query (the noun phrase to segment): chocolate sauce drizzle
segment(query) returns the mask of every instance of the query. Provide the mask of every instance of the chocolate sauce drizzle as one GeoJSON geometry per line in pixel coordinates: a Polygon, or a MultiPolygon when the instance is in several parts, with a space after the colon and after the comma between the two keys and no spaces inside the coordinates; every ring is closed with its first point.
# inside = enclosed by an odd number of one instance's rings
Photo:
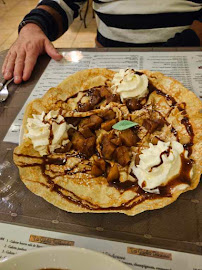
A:
{"type": "MultiPolygon", "coordinates": [[[[38,182],[41,186],[42,185],[50,190],[50,192],[54,192],[61,196],[64,199],[71,203],[81,207],[88,210],[98,211],[109,210],[113,211],[114,210],[128,210],[141,203],[146,200],[151,200],[156,199],[160,197],[172,197],[172,189],[177,185],[184,183],[189,185],[191,181],[190,178],[190,172],[192,168],[192,163],[193,163],[190,159],[186,159],[183,154],[181,154],[182,166],[179,174],[175,177],[164,187],[159,187],[160,194],[154,194],[146,192],[138,185],[135,175],[131,174],[134,178],[134,181],[128,180],[124,182],[120,182],[120,179],[116,180],[109,183],[109,186],[113,187],[120,191],[121,194],[126,191],[131,190],[136,191],[137,195],[126,203],[120,205],[115,207],[101,207],[97,205],[85,200],[81,198],[71,191],[65,189],[57,184],[53,181],[57,176],[52,177],[46,174],[46,165],[50,164],[54,164],[60,166],[64,165],[64,159],[51,159],[44,156],[44,162],[41,164],[34,164],[34,166],[40,166],[41,168],[43,175],[47,180],[48,185],[38,182]],[[64,194],[69,192],[69,195],[64,194]]],[[[27,164],[19,167],[27,166],[28,167],[33,165],[27,164]]],[[[17,156],[23,156],[22,154],[17,156]]]]}
{"type": "MultiPolygon", "coordinates": [[[[113,211],[122,210],[127,210],[131,209],[135,206],[147,200],[153,200],[162,197],[172,197],[172,189],[176,186],[180,184],[191,184],[190,173],[192,167],[193,161],[190,159],[184,157],[184,153],[181,154],[181,159],[182,165],[179,174],[169,181],[168,185],[159,187],[160,194],[155,194],[149,193],[143,190],[138,184],[136,176],[131,172],[130,175],[134,178],[133,181],[129,180],[122,182],[118,179],[109,182],[109,186],[118,190],[121,194],[129,190],[135,191],[137,195],[126,203],[121,204],[120,206],[108,207],[107,208],[99,206],[81,198],[71,191],[65,189],[52,181],[59,176],[71,175],[75,175],[78,173],[88,173],[91,171],[86,169],[79,171],[72,171],[76,168],[66,169],[63,173],[58,174],[53,177],[49,176],[46,171],[48,166],[53,164],[57,166],[63,166],[66,164],[68,157],[73,157],[80,158],[81,162],[86,157],[81,154],[77,153],[66,153],[64,158],[59,157],[53,158],[48,156],[40,157],[36,157],[27,155],[15,154],[19,156],[32,158],[39,159],[39,163],[35,162],[31,164],[22,164],[17,166],[22,167],[28,167],[39,166],[44,176],[47,180],[47,185],[39,182],[37,182],[50,190],[50,192],[55,192],[64,199],[71,203],[81,207],[88,210],[98,211],[103,210],[109,210],[113,211]]],[[[181,122],[185,127],[190,137],[190,142],[184,145],[184,149],[188,150],[188,154],[190,155],[192,151],[194,133],[185,109],[185,104],[178,105],[174,98],[165,93],[158,89],[149,81],[149,91],[150,93],[154,91],[159,95],[164,96],[167,100],[171,102],[171,107],[175,107],[177,104],[177,107],[181,112],[183,116],[181,122]]],[[[165,155],[169,156],[171,148],[170,146],[169,149],[165,151],[160,154],[160,163],[152,167],[151,170],[161,165],[163,162],[162,156],[165,155]]],[[[177,131],[172,126],[171,131],[179,142],[177,131]]],[[[89,89],[84,91],[88,95],[90,94],[89,89]]],[[[76,97],[77,93],[73,96],[69,97],[66,101],[70,98],[76,97]]],[[[52,135],[50,135],[49,141],[52,142],[52,135]]],[[[138,75],[142,75],[142,73],[136,72],[138,75]]]]}
{"type": "Polygon", "coordinates": [[[121,193],[125,192],[127,190],[131,189],[136,186],[137,186],[137,182],[135,182],[128,180],[124,182],[120,182],[120,181],[121,180],[117,179],[115,180],[114,180],[110,182],[109,181],[109,186],[115,187],[116,189],[121,191],[121,193]]]}
{"type": "Polygon", "coordinates": [[[155,165],[151,167],[150,172],[151,172],[153,168],[156,168],[163,164],[163,161],[162,156],[165,155],[168,157],[170,153],[171,147],[169,146],[168,150],[163,151],[160,155],[160,160],[159,164],[155,165]]]}
{"type": "Polygon", "coordinates": [[[180,184],[185,184],[189,185],[191,184],[190,173],[192,168],[193,162],[193,160],[185,158],[184,156],[184,152],[180,155],[181,159],[181,163],[182,163],[181,169],[179,174],[169,181],[169,184],[165,186],[159,187],[160,192],[161,196],[172,197],[172,189],[176,186],[180,184]]]}
{"type": "MultiPolygon", "coordinates": [[[[185,150],[189,151],[188,152],[189,157],[190,156],[192,152],[193,141],[194,135],[193,129],[188,117],[187,118],[186,105],[184,102],[178,105],[174,98],[169,95],[158,89],[150,82],[149,83],[149,89],[150,93],[154,91],[159,95],[160,95],[166,98],[166,100],[171,101],[171,107],[173,107],[173,108],[177,106],[178,110],[180,111],[183,116],[183,118],[181,121],[181,122],[185,127],[190,137],[190,139],[189,143],[183,145],[185,150]]],[[[178,134],[176,130],[172,126],[171,131],[177,139],[179,142],[178,134]]]]}

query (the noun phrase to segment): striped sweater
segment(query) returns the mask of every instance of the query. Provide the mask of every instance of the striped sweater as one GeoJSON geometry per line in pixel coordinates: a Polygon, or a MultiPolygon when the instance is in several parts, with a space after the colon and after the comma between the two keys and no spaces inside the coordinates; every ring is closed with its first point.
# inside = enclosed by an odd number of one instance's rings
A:
{"type": "MultiPolygon", "coordinates": [[[[126,0],[93,0],[93,7],[96,15],[97,27],[97,41],[103,46],[108,47],[163,46],[200,46],[200,40],[193,30],[189,29],[194,20],[202,21],[202,0],[126,0]]],[[[25,16],[24,20],[30,20],[39,24],[50,40],[54,40],[66,31],[75,18],[78,16],[80,7],[87,1],[81,0],[41,0],[35,9],[25,16]],[[52,10],[59,16],[54,16],[52,10]]]]}

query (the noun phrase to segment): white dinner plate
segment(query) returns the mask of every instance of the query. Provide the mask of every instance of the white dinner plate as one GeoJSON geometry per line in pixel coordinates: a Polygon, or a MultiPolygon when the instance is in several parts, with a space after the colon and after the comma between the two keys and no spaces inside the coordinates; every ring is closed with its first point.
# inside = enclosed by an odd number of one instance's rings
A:
{"type": "Polygon", "coordinates": [[[128,266],[106,255],[97,252],[82,248],[71,247],[63,246],[58,246],[56,247],[40,248],[30,251],[25,252],[14,256],[5,261],[0,263],[0,270],[36,270],[52,268],[66,270],[132,270],[128,266]]]}

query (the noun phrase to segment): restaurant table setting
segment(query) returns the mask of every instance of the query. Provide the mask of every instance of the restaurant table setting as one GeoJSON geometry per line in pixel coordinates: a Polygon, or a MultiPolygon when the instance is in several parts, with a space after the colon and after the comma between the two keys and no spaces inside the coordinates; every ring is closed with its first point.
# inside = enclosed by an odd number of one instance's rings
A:
{"type": "MultiPolygon", "coordinates": [[[[22,142],[23,132],[21,126],[26,105],[34,99],[42,97],[51,87],[55,87],[70,75],[78,71],[91,68],[105,68],[117,71],[121,69],[128,69],[158,71],[181,82],[185,87],[195,93],[202,100],[202,52],[200,48],[169,48],[165,49],[157,48],[117,49],[59,49],[64,58],[58,62],[50,60],[48,56],[40,56],[30,80],[17,85],[12,82],[4,82],[7,88],[2,95],[0,90],[0,235],[0,261],[5,261],[17,254],[24,254],[28,251],[46,246],[66,246],[83,248],[100,252],[124,263],[126,268],[120,265],[120,269],[197,269],[202,270],[202,201],[201,182],[196,189],[183,194],[172,204],[164,208],[146,212],[130,217],[120,213],[72,213],[64,211],[50,204],[42,198],[29,191],[20,179],[18,169],[13,160],[13,149],[22,142]]],[[[0,53],[0,68],[6,55],[6,51],[0,53]]],[[[4,87],[0,85],[0,89],[4,87]]]]}

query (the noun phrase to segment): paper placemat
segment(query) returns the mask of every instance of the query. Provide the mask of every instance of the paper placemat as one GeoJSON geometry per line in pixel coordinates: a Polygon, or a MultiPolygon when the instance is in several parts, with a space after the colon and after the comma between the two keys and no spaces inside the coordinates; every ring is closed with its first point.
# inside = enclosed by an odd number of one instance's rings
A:
{"type": "MultiPolygon", "coordinates": [[[[168,250],[152,248],[124,243],[93,238],[75,235],[36,229],[0,223],[0,262],[16,254],[37,248],[58,245],[74,246],[94,250],[106,254],[128,265],[131,269],[138,270],[146,269],[161,270],[202,270],[202,256],[168,250]]],[[[0,270],[1,268],[1,262],[0,264],[0,270]]]]}

